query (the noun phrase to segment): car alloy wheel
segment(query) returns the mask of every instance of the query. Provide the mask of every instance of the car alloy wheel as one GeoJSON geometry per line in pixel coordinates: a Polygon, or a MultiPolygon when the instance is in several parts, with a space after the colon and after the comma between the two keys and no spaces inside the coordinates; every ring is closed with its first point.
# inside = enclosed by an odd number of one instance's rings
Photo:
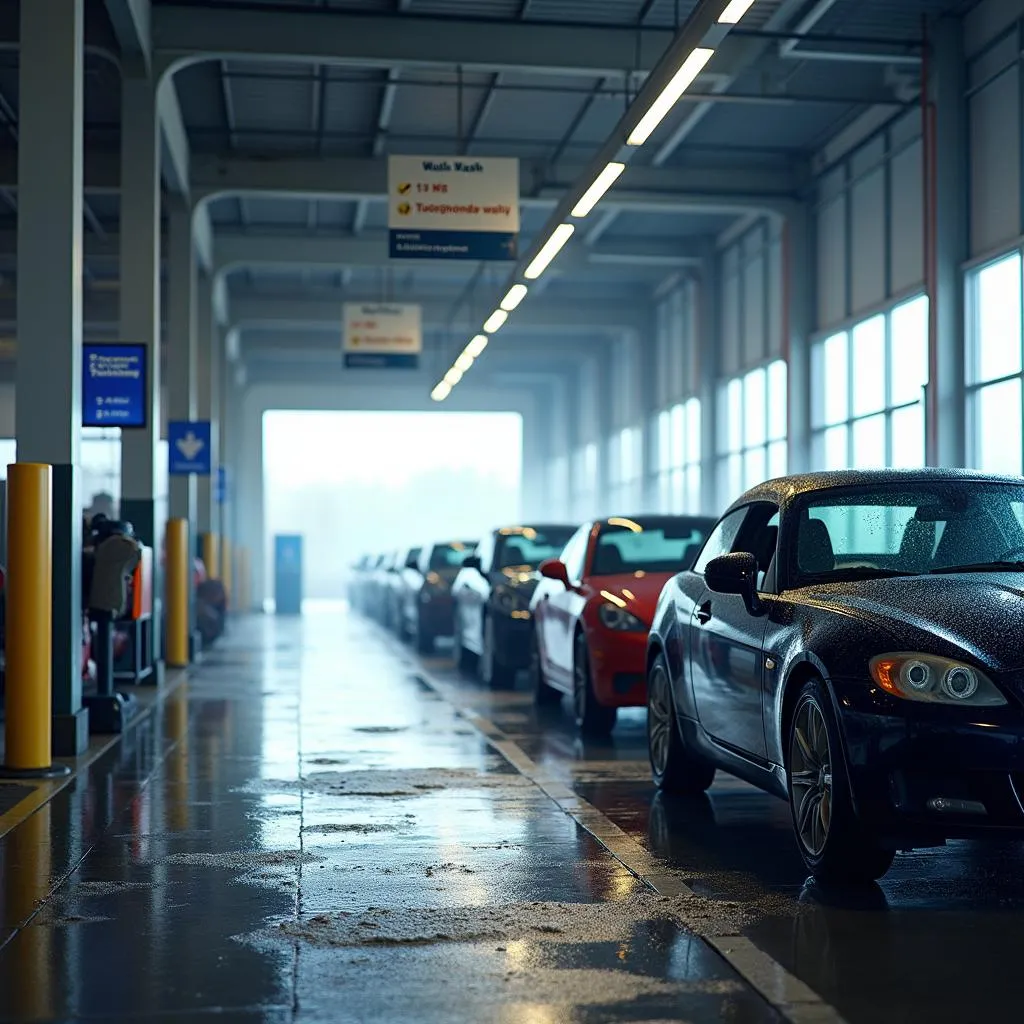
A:
{"type": "Polygon", "coordinates": [[[793,728],[790,749],[790,776],[794,800],[794,817],[800,842],[812,857],[820,856],[828,840],[833,804],[833,784],[832,757],[827,727],[821,710],[815,698],[808,698],[799,707],[793,728]]]}
{"type": "Polygon", "coordinates": [[[655,666],[648,682],[649,691],[648,702],[648,729],[649,751],[652,769],[656,776],[664,776],[668,766],[674,723],[668,689],[668,682],[663,668],[660,664],[655,666]]]}
{"type": "Polygon", "coordinates": [[[658,654],[648,672],[647,687],[648,692],[647,709],[648,752],[654,784],[663,792],[686,796],[697,796],[704,793],[711,785],[716,773],[715,767],[689,751],[685,745],[676,720],[668,671],[663,655],[658,654]]]}

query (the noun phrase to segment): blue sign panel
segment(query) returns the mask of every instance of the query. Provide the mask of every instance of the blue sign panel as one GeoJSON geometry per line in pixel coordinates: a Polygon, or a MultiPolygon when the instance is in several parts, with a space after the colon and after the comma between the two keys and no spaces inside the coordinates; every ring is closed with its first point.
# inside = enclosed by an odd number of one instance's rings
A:
{"type": "Polygon", "coordinates": [[[215,502],[222,505],[228,501],[228,474],[227,467],[223,466],[218,466],[215,479],[215,502]]]}
{"type": "Polygon", "coordinates": [[[83,427],[106,427],[139,428],[147,425],[146,371],[147,367],[147,351],[144,345],[110,343],[105,344],[83,343],[82,422],[83,427]]]}
{"type": "Polygon", "coordinates": [[[212,472],[211,449],[211,425],[209,421],[171,421],[168,426],[169,475],[173,476],[188,475],[196,475],[209,476],[212,472]]]}
{"type": "Polygon", "coordinates": [[[299,535],[277,535],[274,539],[275,605],[276,615],[299,615],[302,609],[303,589],[302,581],[303,538],[299,535]]]}
{"type": "Polygon", "coordinates": [[[344,367],[352,369],[389,369],[393,368],[418,369],[419,359],[418,354],[398,353],[361,353],[345,352],[344,357],[344,367]]]}
{"type": "Polygon", "coordinates": [[[391,258],[484,260],[491,261],[513,261],[518,258],[518,237],[516,233],[439,230],[422,230],[392,229],[389,233],[389,254],[391,258]]]}

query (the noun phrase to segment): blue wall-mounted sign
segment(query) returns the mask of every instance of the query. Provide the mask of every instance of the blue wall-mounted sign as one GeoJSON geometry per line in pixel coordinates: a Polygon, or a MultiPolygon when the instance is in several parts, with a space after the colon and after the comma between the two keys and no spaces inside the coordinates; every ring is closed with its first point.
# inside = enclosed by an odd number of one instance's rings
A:
{"type": "Polygon", "coordinates": [[[141,428],[147,426],[147,351],[145,345],[110,343],[100,344],[88,343],[82,345],[82,427],[99,427],[141,428]]]}
{"type": "Polygon", "coordinates": [[[168,424],[169,474],[173,476],[190,475],[209,476],[212,471],[211,448],[211,425],[209,421],[173,421],[168,424]]]}

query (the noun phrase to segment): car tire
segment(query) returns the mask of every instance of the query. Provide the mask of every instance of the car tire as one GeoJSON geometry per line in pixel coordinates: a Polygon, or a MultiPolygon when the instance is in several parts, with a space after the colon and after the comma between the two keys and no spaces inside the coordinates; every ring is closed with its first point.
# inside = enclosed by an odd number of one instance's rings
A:
{"type": "Polygon", "coordinates": [[[545,679],[542,664],[539,639],[535,629],[531,647],[531,657],[529,673],[531,690],[533,694],[535,704],[540,707],[550,707],[559,704],[562,698],[562,693],[548,684],[545,679]]]}
{"type": "Polygon", "coordinates": [[[659,654],[650,668],[647,681],[648,703],[647,729],[649,758],[653,780],[657,788],[665,793],[692,796],[703,794],[711,785],[717,772],[714,766],[687,748],[679,729],[672,696],[667,664],[663,655],[659,654]]]}
{"type": "Polygon", "coordinates": [[[617,718],[617,708],[603,705],[599,703],[593,690],[589,651],[584,634],[579,632],[574,642],[573,691],[574,708],[577,726],[583,735],[593,737],[606,737],[613,731],[617,718]]]}
{"type": "Polygon", "coordinates": [[[455,659],[458,670],[463,674],[467,676],[473,674],[476,664],[476,659],[472,652],[467,649],[464,645],[460,629],[458,625],[456,612],[456,624],[454,628],[453,640],[454,654],[455,659]]]}
{"type": "Polygon", "coordinates": [[[808,870],[821,882],[836,885],[854,885],[872,883],[889,871],[896,851],[882,846],[858,819],[853,805],[843,747],[831,699],[823,680],[816,677],[805,682],[798,696],[788,724],[786,740],[786,773],[796,842],[808,870]]]}
{"type": "Polygon", "coordinates": [[[483,627],[483,651],[479,661],[479,673],[482,682],[494,690],[512,689],[515,682],[517,672],[500,659],[496,646],[493,617],[489,614],[485,616],[483,627]]]}

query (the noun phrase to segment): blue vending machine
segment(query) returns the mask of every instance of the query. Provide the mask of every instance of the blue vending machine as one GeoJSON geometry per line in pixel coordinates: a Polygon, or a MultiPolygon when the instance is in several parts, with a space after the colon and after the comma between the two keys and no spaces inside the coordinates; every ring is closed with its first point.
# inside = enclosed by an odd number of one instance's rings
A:
{"type": "Polygon", "coordinates": [[[303,590],[302,581],[302,558],[303,538],[299,535],[276,535],[275,540],[275,609],[277,615],[301,615],[303,590]]]}

